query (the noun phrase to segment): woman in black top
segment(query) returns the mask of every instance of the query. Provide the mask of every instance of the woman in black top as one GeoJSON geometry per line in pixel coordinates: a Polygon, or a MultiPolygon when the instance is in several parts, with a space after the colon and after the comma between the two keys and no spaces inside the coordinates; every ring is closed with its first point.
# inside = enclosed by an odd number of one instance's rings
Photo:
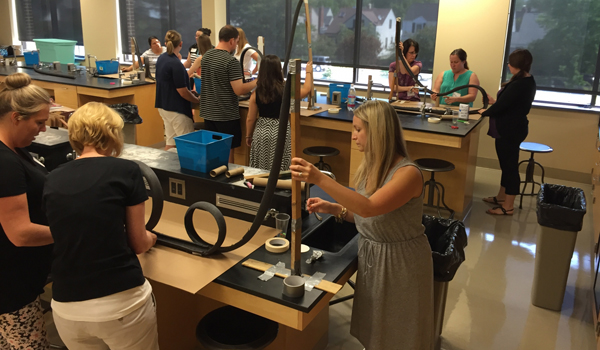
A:
{"type": "Polygon", "coordinates": [[[510,54],[508,68],[513,76],[502,88],[495,99],[488,95],[491,105],[487,110],[483,109],[479,110],[480,115],[490,117],[488,136],[495,138],[495,145],[502,172],[499,192],[496,196],[484,198],[485,202],[497,205],[493,208],[486,211],[489,215],[512,215],[514,211],[514,201],[519,192],[520,180],[518,168],[519,156],[519,146],[525,139],[528,133],[528,121],[527,117],[536,93],[536,84],[533,76],[529,73],[533,59],[531,53],[525,49],[517,49],[510,54]]]}
{"type": "MultiPolygon", "coordinates": [[[[275,55],[267,55],[261,61],[256,90],[252,94],[249,100],[249,109],[246,124],[246,143],[250,148],[250,166],[261,169],[270,170],[272,166],[279,124],[279,115],[285,83],[280,58],[275,55]]],[[[291,163],[291,130],[288,122],[285,147],[280,170],[288,170],[291,163]]],[[[307,97],[312,85],[312,62],[308,62],[306,66],[306,79],[301,91],[301,98],[307,97]]]]}
{"type": "Polygon", "coordinates": [[[46,91],[39,87],[31,84],[31,78],[25,73],[16,73],[9,76],[0,85],[0,281],[0,349],[47,349],[49,345],[46,336],[42,311],[38,297],[43,291],[50,268],[53,241],[41,206],[43,186],[47,172],[43,165],[33,159],[25,149],[41,131],[45,131],[45,123],[49,116],[50,98],[46,91]]]}
{"type": "Polygon", "coordinates": [[[133,162],[116,157],[123,149],[122,119],[115,111],[101,103],[91,102],[77,109],[68,122],[70,143],[79,155],[76,160],[61,165],[48,176],[44,190],[43,201],[55,244],[52,268],[53,284],[53,318],[62,340],[69,349],[100,349],[158,350],[155,307],[151,293],[153,289],[144,277],[137,255],[151,248],[156,241],[156,235],[145,230],[145,202],[148,198],[139,166],[133,162]]]}

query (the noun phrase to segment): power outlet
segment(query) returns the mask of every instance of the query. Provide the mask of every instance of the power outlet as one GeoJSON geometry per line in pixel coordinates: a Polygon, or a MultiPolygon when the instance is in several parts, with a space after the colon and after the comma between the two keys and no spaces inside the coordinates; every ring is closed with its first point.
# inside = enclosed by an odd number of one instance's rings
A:
{"type": "Polygon", "coordinates": [[[185,182],[184,180],[169,178],[169,192],[170,196],[175,198],[186,199],[185,182]]]}

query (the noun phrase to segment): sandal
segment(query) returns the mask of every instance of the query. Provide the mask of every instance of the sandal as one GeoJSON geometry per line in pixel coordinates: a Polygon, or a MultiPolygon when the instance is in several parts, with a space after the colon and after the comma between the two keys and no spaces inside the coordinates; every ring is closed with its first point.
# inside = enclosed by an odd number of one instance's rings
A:
{"type": "Polygon", "coordinates": [[[481,199],[484,201],[484,202],[497,205],[502,205],[500,204],[504,202],[504,200],[498,200],[496,196],[492,197],[489,197],[481,199]]]}
{"type": "Polygon", "coordinates": [[[512,216],[514,212],[514,208],[512,209],[505,209],[501,206],[497,206],[487,210],[486,213],[492,215],[503,215],[512,216]],[[498,209],[499,209],[503,212],[501,213],[497,213],[493,211],[498,209]]]}

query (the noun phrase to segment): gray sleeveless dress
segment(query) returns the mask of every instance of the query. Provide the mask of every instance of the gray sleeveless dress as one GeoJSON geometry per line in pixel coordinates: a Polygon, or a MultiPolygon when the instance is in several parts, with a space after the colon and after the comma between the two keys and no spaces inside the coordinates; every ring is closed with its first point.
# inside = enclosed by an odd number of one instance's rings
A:
{"type": "MultiPolygon", "coordinates": [[[[423,200],[422,195],[418,198],[414,198],[400,208],[376,217],[364,218],[354,214],[355,223],[360,234],[359,247],[358,267],[350,333],[358,339],[367,350],[389,350],[394,349],[431,350],[433,343],[434,324],[433,295],[433,267],[431,251],[422,223],[422,206],[423,200]]],[[[389,182],[396,170],[405,166],[416,166],[405,157],[392,169],[385,182],[389,182]]],[[[365,195],[364,183],[360,183],[357,189],[358,193],[365,195]]]]}

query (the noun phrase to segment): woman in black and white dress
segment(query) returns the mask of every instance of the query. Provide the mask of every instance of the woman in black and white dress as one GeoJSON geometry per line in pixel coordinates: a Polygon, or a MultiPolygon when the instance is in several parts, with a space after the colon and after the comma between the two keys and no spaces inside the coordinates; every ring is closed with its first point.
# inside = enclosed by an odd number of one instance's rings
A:
{"type": "MultiPolygon", "coordinates": [[[[247,130],[246,143],[250,148],[250,166],[271,171],[274,156],[279,122],[279,115],[285,83],[280,58],[275,55],[267,55],[261,61],[256,90],[252,94],[249,101],[249,110],[246,123],[247,130]]],[[[288,121],[286,140],[282,163],[280,169],[288,171],[291,161],[291,135],[290,126],[288,121]]],[[[306,66],[306,79],[301,91],[302,99],[309,94],[312,84],[312,62],[308,62],[306,66]]]]}

